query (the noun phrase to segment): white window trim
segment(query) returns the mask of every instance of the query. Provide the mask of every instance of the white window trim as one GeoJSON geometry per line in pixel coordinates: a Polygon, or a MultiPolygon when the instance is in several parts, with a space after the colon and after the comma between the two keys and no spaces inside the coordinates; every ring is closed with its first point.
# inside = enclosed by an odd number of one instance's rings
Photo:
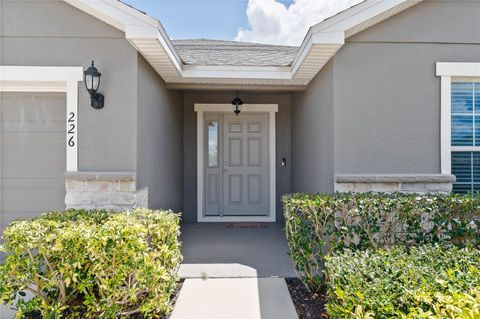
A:
{"type": "Polygon", "coordinates": [[[242,106],[242,112],[265,112],[269,113],[269,159],[270,163],[269,168],[270,196],[270,201],[269,205],[270,209],[268,216],[225,216],[221,217],[204,215],[204,113],[209,112],[223,112],[227,113],[232,112],[232,108],[231,104],[195,104],[194,109],[197,114],[197,222],[276,222],[276,164],[276,138],[275,129],[276,131],[275,115],[278,110],[278,104],[246,104],[242,106]]]}
{"type": "MultiPolygon", "coordinates": [[[[452,150],[451,141],[451,87],[452,81],[458,80],[461,81],[467,78],[480,78],[480,62],[469,63],[461,62],[437,62],[436,67],[436,75],[441,77],[441,174],[451,174],[451,154],[452,150]]],[[[455,147],[455,151],[467,150],[471,150],[473,147],[455,147]]]]}
{"type": "Polygon", "coordinates": [[[78,171],[78,82],[83,81],[83,67],[55,67],[33,66],[0,66],[0,92],[59,92],[66,93],[66,171],[71,172],[78,171]],[[68,134],[70,124],[74,124],[76,134],[72,135],[68,134]],[[73,137],[74,147],[68,147],[68,140],[73,137]],[[68,122],[70,113],[74,113],[73,122],[68,122]]]}

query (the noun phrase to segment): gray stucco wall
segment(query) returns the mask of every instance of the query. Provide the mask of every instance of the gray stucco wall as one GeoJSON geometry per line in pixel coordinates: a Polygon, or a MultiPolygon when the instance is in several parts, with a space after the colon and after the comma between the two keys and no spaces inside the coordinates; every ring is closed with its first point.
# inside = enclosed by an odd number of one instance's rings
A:
{"type": "MultiPolygon", "coordinates": [[[[197,169],[196,128],[196,115],[194,108],[194,103],[229,103],[236,92],[224,92],[220,93],[210,92],[204,93],[185,93],[183,98],[184,102],[184,132],[183,136],[184,160],[184,220],[190,222],[196,221],[197,217],[197,169]]],[[[282,209],[280,203],[280,198],[283,194],[291,192],[291,111],[291,94],[257,93],[241,93],[242,100],[247,104],[279,104],[279,111],[276,115],[276,180],[277,202],[277,221],[283,221],[282,209]],[[287,158],[287,164],[284,168],[280,164],[283,157],[287,158]]]]}
{"type": "Polygon", "coordinates": [[[335,173],[414,173],[440,173],[440,80],[436,75],[435,62],[480,62],[480,1],[449,1],[437,0],[423,2],[349,39],[346,44],[335,56],[334,76],[335,124],[334,132],[335,146],[335,173]]]}
{"type": "Polygon", "coordinates": [[[105,108],[97,111],[90,106],[90,99],[83,82],[79,83],[79,138],[79,170],[135,171],[136,167],[136,118],[137,88],[137,51],[125,38],[123,33],[61,1],[4,1],[0,2],[0,65],[79,66],[87,67],[93,59],[102,74],[100,90],[105,96],[105,108]]]}
{"type": "Polygon", "coordinates": [[[333,186],[334,153],[333,142],[334,141],[333,130],[334,124],[333,119],[334,93],[333,60],[326,65],[322,71],[311,83],[309,89],[305,92],[301,92],[293,94],[292,131],[292,192],[333,192],[333,186]]]}
{"type": "Polygon", "coordinates": [[[320,192],[333,190],[333,174],[431,174],[440,173],[440,80],[436,75],[436,62],[480,62],[480,1],[459,1],[433,0],[423,2],[387,20],[348,39],[345,45],[311,83],[306,92],[294,94],[293,102],[293,156],[292,187],[294,191],[320,192]],[[334,145],[329,145],[333,134],[334,145]],[[333,102],[333,111],[327,106],[333,102]]]}
{"type": "Polygon", "coordinates": [[[167,90],[163,81],[143,57],[139,55],[138,60],[138,103],[137,168],[137,189],[148,188],[149,208],[166,208],[181,211],[183,207],[183,151],[182,147],[183,125],[183,106],[181,102],[181,93],[167,90]]]}

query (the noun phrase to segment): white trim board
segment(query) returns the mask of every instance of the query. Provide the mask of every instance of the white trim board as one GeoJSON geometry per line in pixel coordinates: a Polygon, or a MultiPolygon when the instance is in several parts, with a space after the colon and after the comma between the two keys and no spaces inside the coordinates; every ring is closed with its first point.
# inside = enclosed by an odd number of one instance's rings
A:
{"type": "Polygon", "coordinates": [[[32,66],[0,66],[0,92],[61,92],[66,93],[66,167],[67,171],[72,172],[78,171],[78,82],[83,81],[83,67],[54,67],[32,66]]]}
{"type": "MultiPolygon", "coordinates": [[[[436,62],[436,75],[441,77],[441,174],[451,174],[451,154],[452,150],[451,141],[451,84],[453,80],[464,78],[480,78],[480,62],[467,63],[465,62],[436,62]]],[[[462,150],[462,148],[454,148],[458,150],[462,150]]]]}
{"type": "Polygon", "coordinates": [[[204,131],[204,114],[208,112],[227,113],[232,113],[232,108],[231,104],[194,104],[194,110],[197,114],[197,222],[276,222],[276,129],[275,116],[278,111],[278,104],[244,104],[242,107],[242,113],[251,112],[260,112],[269,114],[268,134],[269,142],[269,160],[270,162],[269,169],[270,204],[269,205],[270,210],[268,216],[226,216],[222,217],[214,216],[204,216],[204,201],[205,197],[204,186],[204,131]]]}

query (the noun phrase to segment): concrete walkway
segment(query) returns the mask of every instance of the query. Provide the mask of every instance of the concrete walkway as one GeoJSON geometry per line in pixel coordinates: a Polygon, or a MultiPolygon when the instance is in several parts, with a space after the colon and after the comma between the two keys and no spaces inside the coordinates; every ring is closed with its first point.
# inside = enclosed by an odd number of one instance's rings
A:
{"type": "Polygon", "coordinates": [[[188,224],[182,225],[182,252],[184,259],[180,269],[180,276],[185,280],[170,319],[298,319],[297,315],[284,278],[297,277],[288,254],[288,248],[282,223],[261,224],[257,227],[244,227],[240,225],[203,223],[205,224],[188,224]]]}
{"type": "Polygon", "coordinates": [[[287,287],[285,280],[280,278],[236,278],[220,279],[186,279],[181,290],[174,309],[170,319],[287,319],[298,319],[296,312],[287,287]]]}

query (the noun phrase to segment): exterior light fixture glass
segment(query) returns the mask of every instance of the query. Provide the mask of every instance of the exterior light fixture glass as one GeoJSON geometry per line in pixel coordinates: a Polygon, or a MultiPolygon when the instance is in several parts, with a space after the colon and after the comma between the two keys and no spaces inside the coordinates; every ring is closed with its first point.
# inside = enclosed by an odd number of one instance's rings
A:
{"type": "Polygon", "coordinates": [[[91,99],[91,106],[97,109],[100,109],[104,107],[104,96],[96,91],[99,89],[101,74],[98,70],[94,65],[94,60],[91,65],[84,73],[84,78],[85,86],[90,95],[91,99]]]}
{"type": "Polygon", "coordinates": [[[237,91],[237,96],[233,99],[231,103],[233,107],[233,110],[236,116],[238,116],[240,114],[241,110],[241,106],[242,106],[244,102],[238,97],[238,93],[237,91]]]}

